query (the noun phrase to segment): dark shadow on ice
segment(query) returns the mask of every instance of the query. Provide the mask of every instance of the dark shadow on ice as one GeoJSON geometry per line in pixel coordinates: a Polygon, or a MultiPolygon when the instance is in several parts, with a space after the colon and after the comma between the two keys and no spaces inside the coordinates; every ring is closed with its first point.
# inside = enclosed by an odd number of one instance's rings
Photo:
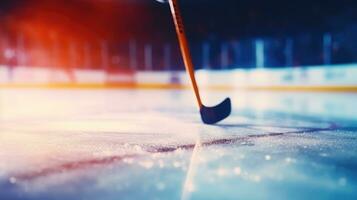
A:
{"type": "Polygon", "coordinates": [[[21,181],[22,180],[29,180],[54,174],[71,171],[82,169],[83,169],[96,166],[105,165],[118,162],[121,161],[126,158],[132,158],[136,156],[134,155],[124,155],[122,156],[112,156],[101,158],[97,158],[86,160],[76,161],[64,163],[59,165],[48,168],[45,168],[41,170],[35,171],[28,173],[19,174],[14,176],[17,180],[21,181]]]}
{"type": "MultiPolygon", "coordinates": [[[[318,127],[298,126],[293,126],[275,125],[251,124],[245,123],[247,124],[219,124],[214,126],[222,128],[224,129],[239,128],[246,128],[248,129],[261,130],[256,128],[260,128],[266,127],[275,128],[279,128],[294,129],[298,129],[302,131],[309,132],[309,133],[319,131],[349,131],[353,132],[357,131],[357,127],[349,127],[337,125],[336,123],[331,123],[326,127],[318,127]]],[[[298,133],[301,131],[286,131],[288,132],[283,132],[286,133],[298,133]]]]}

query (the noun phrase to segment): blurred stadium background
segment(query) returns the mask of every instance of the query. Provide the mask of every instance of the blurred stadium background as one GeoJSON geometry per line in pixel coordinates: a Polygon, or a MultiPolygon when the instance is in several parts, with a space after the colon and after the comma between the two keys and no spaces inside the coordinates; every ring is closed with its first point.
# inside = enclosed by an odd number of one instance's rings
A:
{"type": "Polygon", "coordinates": [[[357,199],[357,48],[357,0],[179,0],[196,70],[196,75],[204,106],[216,105],[225,97],[232,98],[232,115],[214,127],[202,124],[182,61],[169,7],[163,0],[0,0],[0,199],[12,200],[57,199],[205,199],[357,199]]]}
{"type": "MultiPolygon", "coordinates": [[[[47,86],[133,87],[137,86],[164,87],[186,87],[186,78],[168,5],[152,0],[76,0],[56,1],[34,0],[0,1],[0,85],[5,86],[47,86]]],[[[297,89],[357,90],[357,43],[354,38],[357,33],[357,3],[353,1],[312,1],[303,0],[296,2],[280,0],[265,1],[259,0],[242,1],[228,0],[223,2],[210,0],[181,0],[181,5],[199,82],[201,86],[228,88],[297,89]]]]}

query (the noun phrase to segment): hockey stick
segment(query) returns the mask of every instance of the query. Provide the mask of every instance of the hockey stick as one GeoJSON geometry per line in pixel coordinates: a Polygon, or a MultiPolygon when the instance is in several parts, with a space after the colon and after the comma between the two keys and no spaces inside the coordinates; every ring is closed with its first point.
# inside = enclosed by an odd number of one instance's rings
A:
{"type": "Polygon", "coordinates": [[[173,18],[175,25],[177,34],[184,63],[187,72],[190,78],[191,82],[197,101],[200,111],[202,121],[206,124],[213,124],[218,122],[224,119],[230,115],[231,111],[231,102],[229,98],[227,98],[219,104],[213,107],[207,107],[203,105],[201,100],[199,91],[195,77],[194,70],[189,48],[186,36],[184,30],[184,28],[180,12],[178,6],[178,0],[169,0],[170,7],[173,18]]]}

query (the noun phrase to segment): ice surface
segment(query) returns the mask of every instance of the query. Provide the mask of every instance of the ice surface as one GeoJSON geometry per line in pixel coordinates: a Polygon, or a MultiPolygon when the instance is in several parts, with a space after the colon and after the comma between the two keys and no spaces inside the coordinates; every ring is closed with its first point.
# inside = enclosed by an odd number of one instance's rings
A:
{"type": "Polygon", "coordinates": [[[167,90],[24,90],[0,90],[0,199],[198,199],[354,199],[357,195],[357,115],[357,94],[236,92],[232,93],[212,91],[204,91],[203,96],[207,105],[213,105],[227,96],[232,97],[233,109],[232,117],[215,126],[202,125],[191,91],[187,90],[173,91],[167,90]]]}

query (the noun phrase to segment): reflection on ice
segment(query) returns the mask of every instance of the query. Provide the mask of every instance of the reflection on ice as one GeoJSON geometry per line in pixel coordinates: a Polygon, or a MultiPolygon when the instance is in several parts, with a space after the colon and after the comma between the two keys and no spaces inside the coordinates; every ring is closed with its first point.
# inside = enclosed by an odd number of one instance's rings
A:
{"type": "Polygon", "coordinates": [[[199,164],[198,160],[200,156],[200,154],[202,147],[201,141],[199,137],[201,136],[197,135],[197,137],[195,145],[190,159],[190,162],[185,179],[183,186],[182,194],[181,196],[181,200],[186,200],[190,198],[191,197],[191,193],[195,191],[196,188],[194,183],[195,177],[197,174],[197,169],[199,164]]]}

